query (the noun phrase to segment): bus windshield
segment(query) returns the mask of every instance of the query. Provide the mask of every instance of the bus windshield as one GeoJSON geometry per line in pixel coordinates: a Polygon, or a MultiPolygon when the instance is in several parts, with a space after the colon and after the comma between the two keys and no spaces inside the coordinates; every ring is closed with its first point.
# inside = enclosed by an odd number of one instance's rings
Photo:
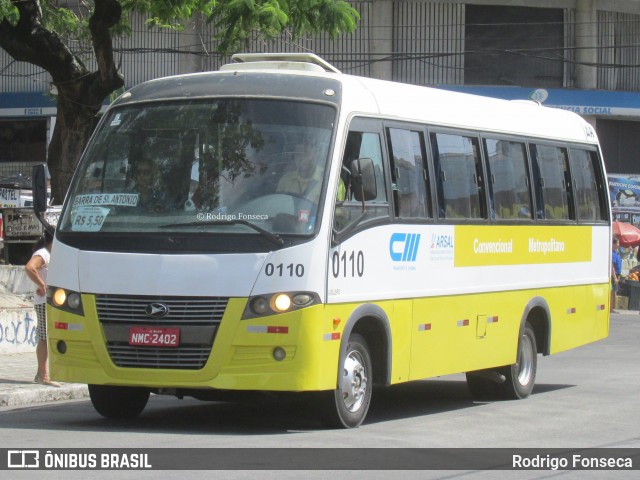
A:
{"type": "Polygon", "coordinates": [[[311,235],[315,233],[319,201],[324,190],[329,148],[336,112],[331,106],[303,102],[251,99],[210,99],[142,104],[112,109],[101,123],[81,162],[70,190],[64,215],[57,228],[64,232],[208,233],[261,234],[277,241],[280,234],[311,235]]]}

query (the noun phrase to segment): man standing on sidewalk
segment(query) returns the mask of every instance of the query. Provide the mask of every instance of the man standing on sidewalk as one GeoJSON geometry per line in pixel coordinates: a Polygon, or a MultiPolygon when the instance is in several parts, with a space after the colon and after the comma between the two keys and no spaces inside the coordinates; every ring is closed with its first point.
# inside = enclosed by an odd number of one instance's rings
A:
{"type": "Polygon", "coordinates": [[[616,296],[617,294],[619,281],[622,271],[622,261],[620,255],[618,251],[619,247],[619,241],[617,237],[613,235],[612,242],[612,260],[611,283],[611,289],[610,312],[615,313],[616,296]]]}
{"type": "Polygon", "coordinates": [[[34,296],[34,308],[36,312],[37,320],[37,341],[36,352],[38,365],[38,369],[34,381],[37,383],[54,387],[60,387],[59,383],[50,380],[48,370],[48,352],[46,332],[46,282],[51,248],[53,240],[53,235],[47,231],[45,231],[44,237],[36,243],[32,257],[25,266],[25,271],[30,280],[36,284],[36,290],[34,296]]]}

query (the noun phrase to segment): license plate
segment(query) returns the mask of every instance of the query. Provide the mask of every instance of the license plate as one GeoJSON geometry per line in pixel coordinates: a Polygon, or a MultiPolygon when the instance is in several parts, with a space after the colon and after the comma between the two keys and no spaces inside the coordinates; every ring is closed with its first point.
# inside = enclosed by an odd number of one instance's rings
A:
{"type": "Polygon", "coordinates": [[[161,347],[174,347],[179,345],[180,335],[180,329],[178,328],[141,327],[131,327],[129,333],[129,345],[161,347]]]}

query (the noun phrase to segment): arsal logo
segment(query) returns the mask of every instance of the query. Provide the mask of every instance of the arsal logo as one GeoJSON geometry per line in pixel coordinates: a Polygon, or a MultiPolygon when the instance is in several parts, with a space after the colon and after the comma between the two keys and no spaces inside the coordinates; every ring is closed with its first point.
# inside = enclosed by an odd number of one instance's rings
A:
{"type": "Polygon", "coordinates": [[[431,249],[452,249],[454,246],[453,235],[439,235],[433,234],[431,240],[431,249]]]}
{"type": "Polygon", "coordinates": [[[421,234],[401,233],[395,233],[391,235],[389,243],[389,251],[392,262],[413,262],[416,260],[421,234]]]}

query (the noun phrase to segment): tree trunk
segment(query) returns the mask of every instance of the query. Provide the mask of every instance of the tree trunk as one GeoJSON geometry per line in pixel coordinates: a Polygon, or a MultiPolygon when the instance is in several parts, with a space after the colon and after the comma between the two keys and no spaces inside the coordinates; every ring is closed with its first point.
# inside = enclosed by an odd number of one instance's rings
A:
{"type": "Polygon", "coordinates": [[[94,0],[95,9],[89,23],[93,48],[98,66],[97,72],[90,72],[79,58],[73,54],[57,33],[44,27],[40,2],[33,0],[20,0],[12,3],[19,9],[20,18],[15,26],[5,20],[0,23],[0,46],[16,60],[31,63],[44,69],[50,74],[58,91],[57,102],[57,119],[48,152],[48,164],[51,176],[51,188],[55,203],[62,203],[80,156],[94,128],[96,117],[105,98],[111,93],[125,84],[114,63],[110,29],[119,22],[123,10],[117,0],[94,0]]]}
{"type": "Polygon", "coordinates": [[[54,204],[62,204],[68,187],[70,183],[78,161],[85,146],[93,130],[99,108],[90,108],[63,97],[59,97],[57,103],[57,119],[48,149],[48,165],[52,180],[52,200],[54,204]]]}

